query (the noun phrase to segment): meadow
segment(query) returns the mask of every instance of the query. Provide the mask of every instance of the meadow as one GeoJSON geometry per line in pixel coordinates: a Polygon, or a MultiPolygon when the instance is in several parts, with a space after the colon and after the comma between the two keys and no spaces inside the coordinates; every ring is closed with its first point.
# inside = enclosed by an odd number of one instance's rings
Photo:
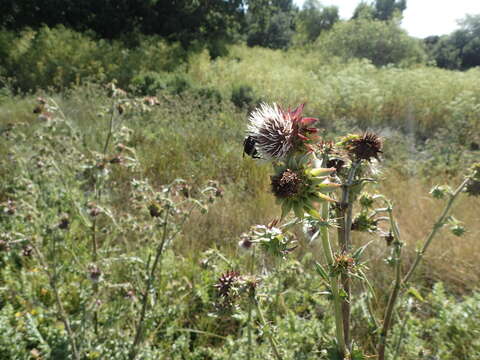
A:
{"type": "MultiPolygon", "coordinates": [[[[480,158],[480,68],[462,72],[444,70],[422,64],[406,67],[376,67],[366,60],[345,61],[322,52],[321,46],[281,51],[233,44],[227,56],[211,59],[207,51],[184,55],[179,49],[149,39],[134,51],[122,51],[125,63],[111,60],[121,51],[116,45],[91,42],[85,37],[62,30],[57,35],[46,32],[33,40],[27,32],[14,41],[3,34],[2,40],[12,45],[3,73],[8,75],[21,58],[16,78],[4,79],[0,94],[0,334],[0,359],[273,359],[269,335],[275,334],[283,359],[329,359],[335,325],[328,297],[321,293],[325,287],[315,270],[314,261],[324,262],[320,243],[308,241],[299,224],[292,231],[299,246],[282,259],[240,250],[238,243],[254,224],[267,224],[282,213],[271,192],[270,165],[242,154],[249,112],[262,102],[276,102],[290,108],[306,102],[305,114],[319,119],[320,135],[327,141],[350,133],[376,132],[383,140],[379,181],[372,189],[391,199],[404,243],[402,266],[406,272],[444,206],[428,192],[435,185],[448,184],[455,188],[473,162],[480,158]],[[259,274],[258,308],[252,310],[244,299],[226,309],[215,286],[224,273],[234,270],[242,274],[259,274]],[[72,44],[61,51],[68,55],[54,57],[50,37],[72,44]]],[[[467,231],[458,238],[445,225],[431,245],[395,313],[391,346],[386,349],[391,359],[476,359],[480,357],[479,226],[480,203],[477,197],[461,194],[451,212],[467,231]]],[[[358,248],[373,239],[366,251],[366,272],[377,294],[373,317],[382,315],[395,273],[385,260],[392,250],[378,234],[353,231],[353,245],[358,248]]],[[[357,346],[373,357],[378,330],[372,324],[367,295],[360,285],[352,288],[357,300],[352,306],[352,332],[357,346]]]]}

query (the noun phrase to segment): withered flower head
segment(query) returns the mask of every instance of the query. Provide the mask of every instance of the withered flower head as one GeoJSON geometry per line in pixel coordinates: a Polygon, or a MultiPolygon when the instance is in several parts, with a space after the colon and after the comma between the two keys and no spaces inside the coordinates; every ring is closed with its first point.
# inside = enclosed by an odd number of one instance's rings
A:
{"type": "Polygon", "coordinates": [[[58,225],[58,228],[64,230],[68,229],[70,222],[68,214],[63,214],[60,219],[60,221],[58,225]]]}
{"type": "Polygon", "coordinates": [[[471,175],[469,176],[469,180],[466,186],[465,191],[471,196],[480,196],[480,163],[475,163],[471,168],[471,175]]]}
{"type": "Polygon", "coordinates": [[[10,247],[8,241],[4,240],[5,239],[0,239],[0,252],[7,251],[9,251],[10,247]]]}
{"type": "Polygon", "coordinates": [[[33,247],[29,245],[27,245],[22,248],[22,256],[26,257],[30,257],[32,255],[33,251],[33,247]]]}
{"type": "Polygon", "coordinates": [[[285,169],[282,173],[271,177],[271,181],[272,191],[277,198],[288,198],[296,195],[299,191],[302,184],[302,179],[298,174],[293,171],[289,169],[285,169]]]}
{"type": "Polygon", "coordinates": [[[155,203],[153,203],[148,206],[148,209],[151,217],[160,217],[162,212],[161,208],[155,203]]]}
{"type": "Polygon", "coordinates": [[[391,246],[394,240],[394,236],[392,232],[393,231],[388,231],[390,232],[383,233],[381,237],[384,239],[387,245],[387,246],[391,246]]]}
{"type": "Polygon", "coordinates": [[[218,281],[214,286],[217,290],[219,295],[220,296],[225,298],[230,296],[231,294],[232,296],[231,291],[238,283],[240,279],[240,275],[239,272],[233,271],[227,271],[226,273],[222,274],[218,281]]]}
{"type": "Polygon", "coordinates": [[[94,282],[98,282],[99,281],[102,274],[100,269],[95,265],[93,265],[89,267],[89,276],[90,280],[94,282]]]}
{"type": "Polygon", "coordinates": [[[301,116],[304,107],[304,103],[292,111],[283,109],[275,103],[271,106],[264,103],[252,112],[249,118],[250,123],[247,130],[248,137],[255,145],[255,149],[264,159],[283,159],[296,148],[300,145],[307,144],[312,134],[316,133],[319,130],[310,126],[318,120],[313,118],[305,118],[301,116]]]}
{"type": "Polygon", "coordinates": [[[343,141],[343,145],[348,153],[353,157],[359,160],[365,160],[369,161],[373,158],[379,160],[378,155],[382,152],[382,148],[383,144],[381,139],[374,133],[366,132],[362,136],[356,135],[351,135],[347,137],[343,141]]]}

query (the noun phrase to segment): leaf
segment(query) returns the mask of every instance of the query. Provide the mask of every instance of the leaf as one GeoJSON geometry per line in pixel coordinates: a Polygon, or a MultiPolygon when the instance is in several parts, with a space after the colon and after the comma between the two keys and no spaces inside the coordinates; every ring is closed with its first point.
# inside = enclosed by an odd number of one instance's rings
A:
{"type": "Polygon", "coordinates": [[[316,262],[315,264],[315,268],[317,272],[325,281],[329,281],[329,278],[327,273],[323,267],[320,263],[316,262]]]}
{"type": "Polygon", "coordinates": [[[304,215],[303,204],[296,202],[294,203],[293,204],[293,209],[295,214],[298,218],[303,219],[304,215]]]}
{"type": "Polygon", "coordinates": [[[284,219],[292,209],[292,202],[287,200],[284,200],[282,204],[282,208],[281,219],[284,219]]]}
{"type": "Polygon", "coordinates": [[[422,302],[426,301],[424,299],[419,292],[419,291],[412,287],[410,287],[407,292],[409,294],[415,297],[415,298],[421,302],[422,302]]]}
{"type": "Polygon", "coordinates": [[[373,241],[373,240],[363,246],[358,248],[354,253],[352,256],[355,261],[355,263],[358,265],[360,263],[360,259],[363,254],[363,253],[366,249],[373,241]]]}
{"type": "Polygon", "coordinates": [[[361,276],[363,280],[367,285],[367,287],[369,291],[372,295],[374,299],[376,299],[376,295],[373,287],[366,276],[364,272],[360,269],[359,268],[358,272],[361,276]]]}

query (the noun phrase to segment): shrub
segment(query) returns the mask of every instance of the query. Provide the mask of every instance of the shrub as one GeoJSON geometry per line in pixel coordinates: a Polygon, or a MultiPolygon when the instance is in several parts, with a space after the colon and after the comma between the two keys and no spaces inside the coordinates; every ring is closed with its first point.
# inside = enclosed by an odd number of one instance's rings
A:
{"type": "Polygon", "coordinates": [[[243,85],[235,85],[232,90],[231,99],[232,103],[238,108],[249,107],[253,105],[258,101],[252,87],[251,86],[242,84],[243,85]]]}
{"type": "Polygon", "coordinates": [[[320,37],[317,43],[318,48],[340,58],[347,60],[354,58],[364,58],[368,59],[377,66],[381,66],[390,64],[405,65],[424,62],[426,58],[425,52],[418,41],[411,37],[400,27],[398,22],[394,20],[385,22],[361,18],[358,19],[336,24],[331,31],[320,37]]]}

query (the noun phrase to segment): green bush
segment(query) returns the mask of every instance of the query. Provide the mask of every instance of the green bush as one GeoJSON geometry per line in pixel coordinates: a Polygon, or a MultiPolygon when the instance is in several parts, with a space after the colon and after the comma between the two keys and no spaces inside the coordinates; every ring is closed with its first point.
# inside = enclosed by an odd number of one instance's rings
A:
{"type": "Polygon", "coordinates": [[[232,90],[231,101],[235,106],[239,108],[250,107],[254,105],[258,102],[257,98],[254,92],[252,87],[248,85],[235,85],[232,90]]]}
{"type": "Polygon", "coordinates": [[[335,24],[331,31],[321,36],[317,41],[317,47],[321,50],[338,57],[347,60],[354,58],[364,58],[370,60],[375,66],[381,66],[390,64],[403,65],[407,65],[425,62],[426,54],[419,41],[409,36],[396,20],[386,21],[380,21],[361,18],[354,20],[335,24]]]}
{"type": "MultiPolygon", "coordinates": [[[[186,59],[186,54],[179,44],[168,45],[161,37],[140,37],[136,40],[137,46],[129,48],[119,41],[113,41],[97,40],[89,34],[76,32],[61,26],[54,28],[49,28],[45,26],[37,31],[26,30],[18,34],[6,31],[0,31],[0,63],[1,75],[14,78],[13,84],[18,90],[25,91],[49,88],[62,89],[88,81],[101,82],[107,82],[116,79],[121,87],[126,87],[137,73],[172,71],[186,59]]],[[[176,88],[183,89],[187,87],[186,82],[180,79],[171,81],[177,82],[176,88]]]]}

